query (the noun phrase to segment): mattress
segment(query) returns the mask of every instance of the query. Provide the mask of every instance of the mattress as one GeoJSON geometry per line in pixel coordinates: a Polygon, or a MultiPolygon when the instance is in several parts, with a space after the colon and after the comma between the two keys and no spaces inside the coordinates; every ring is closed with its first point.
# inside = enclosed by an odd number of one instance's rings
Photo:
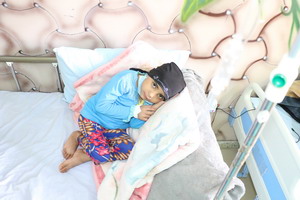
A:
{"type": "Polygon", "coordinates": [[[68,108],[68,104],[64,102],[62,93],[42,93],[16,92],[0,91],[0,191],[0,199],[3,200],[42,200],[64,199],[83,200],[96,199],[96,187],[92,172],[92,162],[85,163],[70,170],[64,174],[60,173],[58,169],[59,164],[64,160],[61,151],[65,141],[72,131],[77,129],[77,125],[73,120],[72,111],[68,108]]]}

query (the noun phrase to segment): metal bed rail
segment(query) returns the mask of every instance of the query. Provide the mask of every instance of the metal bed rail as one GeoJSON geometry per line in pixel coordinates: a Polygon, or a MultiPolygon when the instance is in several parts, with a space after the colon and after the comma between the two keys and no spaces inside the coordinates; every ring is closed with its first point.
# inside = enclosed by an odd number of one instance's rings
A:
{"type": "Polygon", "coordinates": [[[57,63],[57,60],[55,56],[48,57],[42,56],[0,56],[0,62],[11,62],[28,63],[57,63]]]}
{"type": "Polygon", "coordinates": [[[54,67],[56,74],[58,89],[59,92],[63,92],[63,83],[60,74],[59,68],[57,62],[57,60],[55,56],[48,57],[42,56],[0,56],[0,62],[5,62],[8,67],[9,68],[17,87],[18,91],[21,91],[21,87],[19,83],[19,81],[17,75],[18,72],[14,69],[14,63],[47,63],[52,64],[53,68],[54,67]]]}

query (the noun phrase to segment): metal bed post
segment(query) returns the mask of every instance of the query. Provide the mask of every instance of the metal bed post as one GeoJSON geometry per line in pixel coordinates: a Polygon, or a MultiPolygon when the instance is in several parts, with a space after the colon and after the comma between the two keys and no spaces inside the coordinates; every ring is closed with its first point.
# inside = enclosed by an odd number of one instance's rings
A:
{"type": "Polygon", "coordinates": [[[58,91],[63,92],[62,80],[61,79],[60,73],[58,68],[58,64],[56,63],[52,63],[52,65],[55,69],[56,73],[57,78],[56,76],[58,83],[57,81],[58,87],[58,91]]]}
{"type": "Polygon", "coordinates": [[[17,87],[18,91],[21,91],[21,89],[18,79],[16,75],[17,73],[14,68],[13,66],[13,62],[6,62],[6,63],[10,70],[12,75],[17,87]]]}

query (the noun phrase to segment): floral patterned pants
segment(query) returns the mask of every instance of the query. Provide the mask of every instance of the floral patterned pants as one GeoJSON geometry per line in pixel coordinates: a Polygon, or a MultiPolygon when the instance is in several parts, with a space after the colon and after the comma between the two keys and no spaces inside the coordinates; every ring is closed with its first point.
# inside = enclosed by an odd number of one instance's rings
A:
{"type": "Polygon", "coordinates": [[[80,115],[78,120],[79,127],[82,134],[78,138],[79,145],[81,146],[96,164],[115,161],[116,160],[124,160],[128,158],[131,151],[134,145],[134,142],[126,132],[126,129],[117,129],[113,130],[109,129],[106,129],[95,122],[87,119],[80,115]]]}

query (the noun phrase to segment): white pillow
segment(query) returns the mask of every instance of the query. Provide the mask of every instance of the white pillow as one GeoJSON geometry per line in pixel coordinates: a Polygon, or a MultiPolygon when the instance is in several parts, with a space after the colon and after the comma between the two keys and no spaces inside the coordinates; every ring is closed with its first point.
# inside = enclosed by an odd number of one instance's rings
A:
{"type": "Polygon", "coordinates": [[[104,64],[108,62],[121,53],[126,49],[124,48],[114,48],[116,49],[108,48],[98,48],[94,50],[88,49],[83,49],[71,47],[60,47],[54,49],[56,56],[59,68],[64,84],[64,100],[69,103],[71,102],[76,93],[74,87],[74,82],[78,80],[78,79],[104,64]]]}
{"type": "MultiPolygon", "coordinates": [[[[63,81],[65,86],[64,89],[64,100],[69,103],[71,102],[74,97],[76,93],[74,87],[74,83],[79,79],[85,75],[102,66],[112,60],[126,50],[123,48],[98,48],[94,50],[88,49],[83,49],[71,47],[60,47],[54,49],[63,81]]],[[[183,68],[189,57],[190,52],[185,50],[168,50],[156,49],[150,45],[144,42],[139,41],[132,45],[140,44],[136,46],[142,46],[149,50],[149,55],[144,53],[148,51],[142,51],[137,60],[145,60],[146,65],[154,66],[158,66],[166,62],[173,62],[177,64],[179,68],[183,68]]]]}

